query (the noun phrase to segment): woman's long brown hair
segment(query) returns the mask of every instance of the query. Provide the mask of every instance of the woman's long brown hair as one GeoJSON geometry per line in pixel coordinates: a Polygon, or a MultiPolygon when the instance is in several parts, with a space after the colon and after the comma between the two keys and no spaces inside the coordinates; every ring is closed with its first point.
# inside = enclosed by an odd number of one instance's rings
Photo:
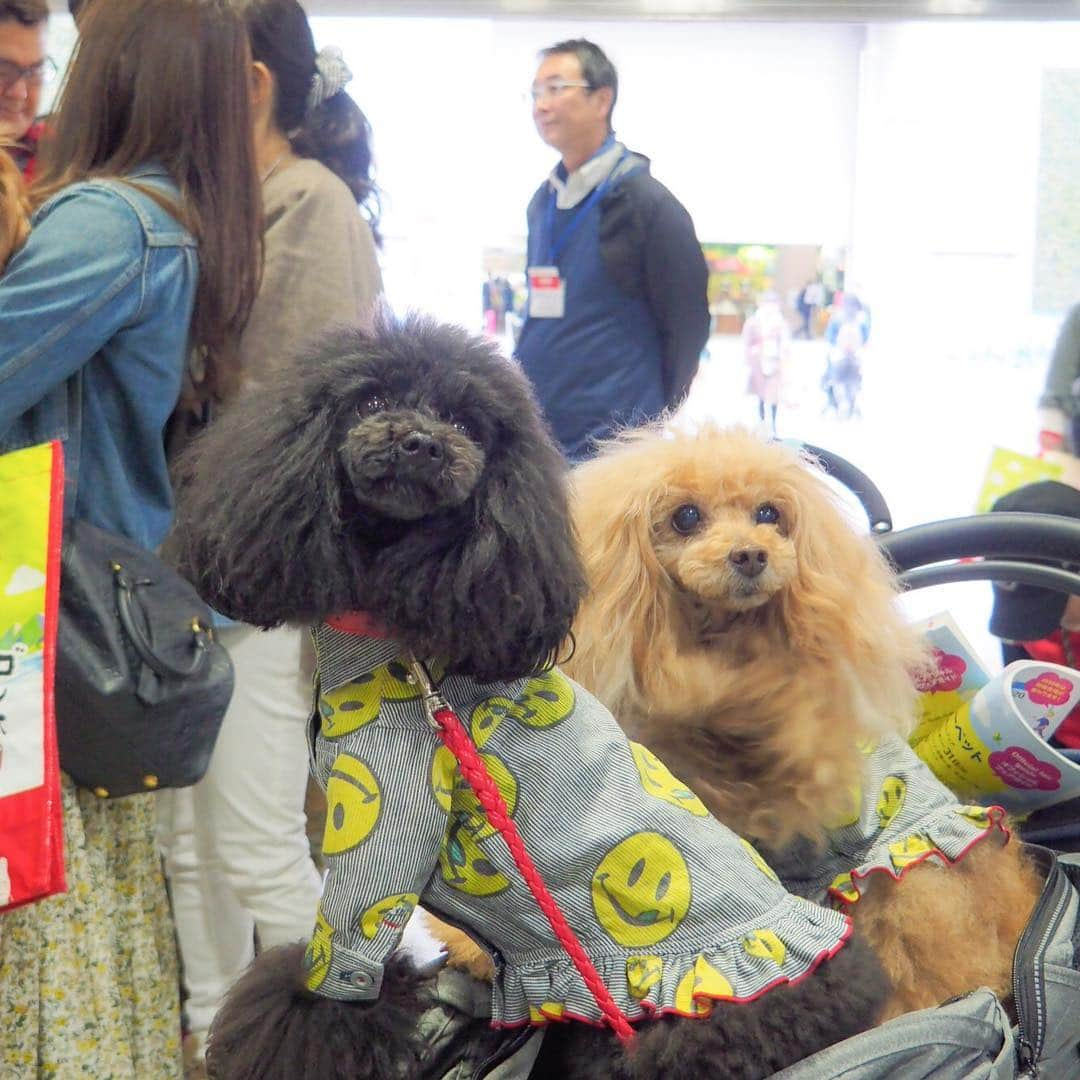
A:
{"type": "Polygon", "coordinates": [[[32,194],[36,205],[71,183],[93,178],[120,178],[151,162],[164,167],[180,189],[179,207],[147,186],[141,187],[189,228],[198,242],[199,276],[191,343],[205,358],[205,373],[196,387],[197,398],[226,398],[239,382],[235,349],[257,291],[261,269],[261,197],[255,163],[250,98],[251,55],[244,21],[229,0],[108,0],[88,5],[80,21],[80,35],[43,148],[43,162],[32,194]]]}

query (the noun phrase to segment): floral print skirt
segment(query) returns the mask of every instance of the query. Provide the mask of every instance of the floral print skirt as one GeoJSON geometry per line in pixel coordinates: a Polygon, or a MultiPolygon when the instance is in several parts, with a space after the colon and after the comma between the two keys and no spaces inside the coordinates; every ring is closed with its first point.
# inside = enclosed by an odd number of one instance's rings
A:
{"type": "Polygon", "coordinates": [[[64,773],[62,783],[67,893],[0,914],[0,1075],[9,1080],[52,1078],[59,1080],[178,1080],[182,1077],[180,1011],[175,937],[155,837],[154,795],[141,795],[106,801],[76,787],[64,773]]]}

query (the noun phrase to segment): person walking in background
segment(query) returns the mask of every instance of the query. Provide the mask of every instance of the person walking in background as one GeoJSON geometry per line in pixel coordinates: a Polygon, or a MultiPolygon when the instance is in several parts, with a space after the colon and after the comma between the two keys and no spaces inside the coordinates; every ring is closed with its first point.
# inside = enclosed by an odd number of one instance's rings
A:
{"type": "MultiPolygon", "coordinates": [[[[240,624],[217,630],[234,663],[236,685],[206,776],[194,787],[162,793],[159,811],[185,981],[191,1075],[200,1075],[207,1031],[225,991],[253,958],[256,938],[263,949],[308,937],[322,885],[307,839],[305,809],[308,767],[305,730],[310,706],[310,666],[302,662],[305,632],[289,626],[265,632],[240,624]]],[[[351,75],[337,49],[316,52],[307,16],[296,0],[243,0],[238,4],[250,36],[255,154],[262,183],[265,259],[261,285],[238,347],[245,390],[333,323],[370,323],[381,287],[375,240],[378,208],[367,120],[344,89],[351,75]]]]}
{"type": "Polygon", "coordinates": [[[783,369],[789,358],[790,348],[790,332],[775,293],[767,292],[762,297],[757,308],[744,325],[742,336],[744,355],[749,368],[749,391],[757,397],[759,420],[764,431],[772,437],[777,437],[777,416],[783,377],[783,369]]]}
{"type": "Polygon", "coordinates": [[[33,178],[35,157],[43,126],[37,115],[42,87],[55,76],[56,70],[52,60],[46,54],[46,35],[49,10],[46,0],[0,0],[0,146],[5,146],[28,182],[33,178]]]}
{"type": "MultiPolygon", "coordinates": [[[[31,233],[0,279],[0,451],[62,437],[67,478],[66,513],[153,550],[172,526],[173,503],[163,433],[193,349],[201,359],[195,392],[203,398],[225,396],[236,381],[236,344],[256,291],[259,268],[259,197],[251,136],[248,37],[239,15],[226,0],[93,0],[81,17],[81,36],[40,158],[31,233]]],[[[0,1076],[100,1080],[173,1080],[181,1075],[179,987],[174,934],[156,840],[154,794],[108,799],[78,788],[62,774],[66,893],[0,915],[0,1076]]]]}
{"type": "Polygon", "coordinates": [[[1039,404],[1039,448],[1042,453],[1064,453],[1076,457],[1080,456],[1080,303],[1076,303],[1066,315],[1056,341],[1039,404]]]}
{"type": "Polygon", "coordinates": [[[869,312],[854,293],[844,292],[834,303],[834,312],[827,327],[825,336],[827,345],[826,366],[821,385],[826,395],[826,410],[850,419],[856,413],[859,393],[862,385],[862,351],[870,334],[870,319],[869,312]]]}
{"type": "Polygon", "coordinates": [[[541,139],[561,155],[560,162],[532,198],[527,210],[529,300],[515,355],[532,382],[555,437],[571,462],[590,456],[597,442],[622,427],[643,423],[680,404],[691,386],[709,330],[706,263],[689,214],[673,195],[650,175],[648,159],[617,142],[610,122],[619,87],[615,67],[598,46],[584,39],[564,41],[543,50],[531,90],[534,122],[541,139]]]}

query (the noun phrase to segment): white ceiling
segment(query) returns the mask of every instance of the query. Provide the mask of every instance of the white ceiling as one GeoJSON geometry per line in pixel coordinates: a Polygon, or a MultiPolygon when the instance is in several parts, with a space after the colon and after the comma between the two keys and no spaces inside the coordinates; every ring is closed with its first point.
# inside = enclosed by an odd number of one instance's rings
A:
{"type": "MultiPolygon", "coordinates": [[[[652,0],[306,0],[304,6],[310,15],[472,17],[522,17],[564,19],[611,19],[851,21],[860,22],[936,18],[998,19],[1080,19],[1080,0],[830,0],[652,0]]],[[[66,11],[66,0],[49,0],[54,11],[66,11]]]]}

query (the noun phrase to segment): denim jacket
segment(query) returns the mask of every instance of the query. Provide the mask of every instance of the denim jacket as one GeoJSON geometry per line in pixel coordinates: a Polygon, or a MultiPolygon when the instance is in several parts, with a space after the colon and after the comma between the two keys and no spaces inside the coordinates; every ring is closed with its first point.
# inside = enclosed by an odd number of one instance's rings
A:
{"type": "MultiPolygon", "coordinates": [[[[152,550],[162,541],[172,521],[173,505],[162,432],[180,393],[198,277],[197,247],[192,235],[150,197],[124,182],[93,180],[64,188],[36,212],[30,237],[0,278],[0,452],[56,438],[64,440],[66,476],[65,513],[127,537],[152,550]]],[[[163,169],[148,165],[129,177],[175,198],[178,191],[163,169]]]]}

